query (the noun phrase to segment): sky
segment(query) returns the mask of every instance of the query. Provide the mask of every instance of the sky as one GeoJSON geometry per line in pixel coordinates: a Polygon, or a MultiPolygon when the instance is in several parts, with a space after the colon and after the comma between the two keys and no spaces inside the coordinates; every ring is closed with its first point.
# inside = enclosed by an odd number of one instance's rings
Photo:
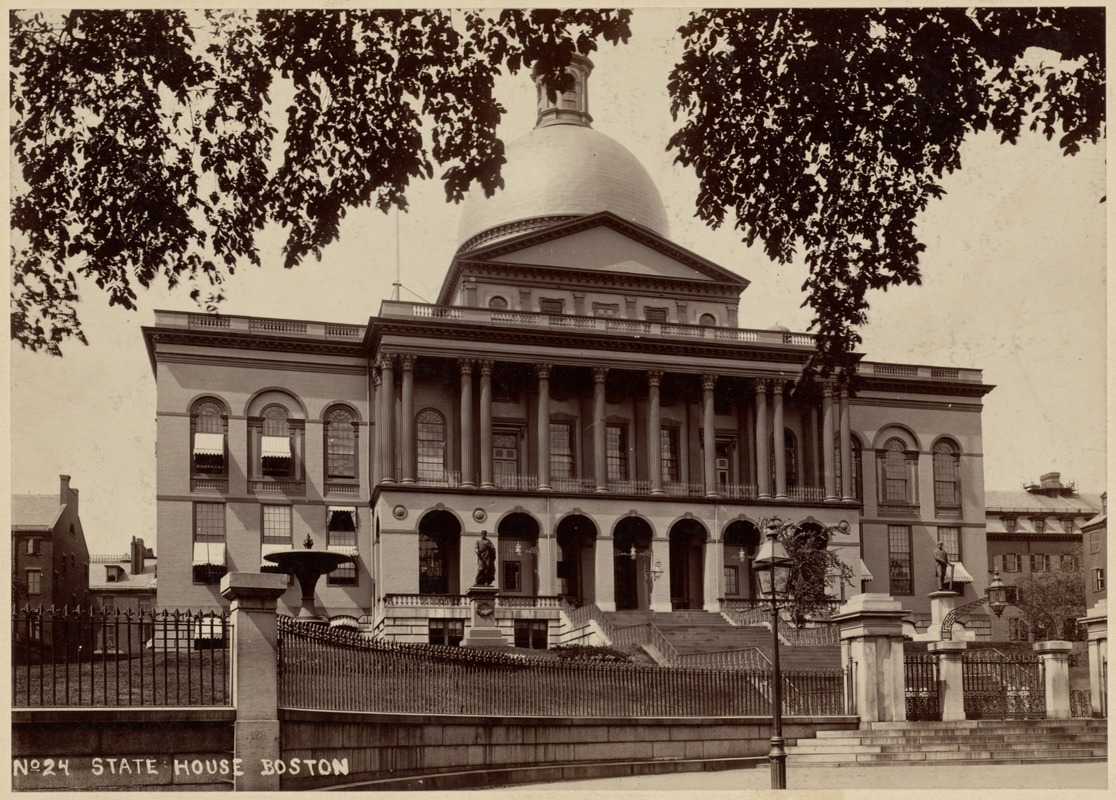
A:
{"type": "MultiPolygon", "coordinates": [[[[1000,145],[997,136],[979,135],[964,144],[961,170],[945,179],[947,194],[920,217],[923,285],[874,293],[860,351],[870,360],[983,369],[984,381],[997,387],[984,399],[983,448],[986,489],[1015,489],[1054,470],[1086,492],[1102,492],[1106,478],[1106,202],[1105,146],[1088,147],[1070,159],[1039,135],[1026,136],[1015,146],[1000,145]]],[[[69,474],[81,494],[80,514],[91,553],[123,553],[133,535],[155,544],[155,381],[139,329],[154,322],[154,309],[197,310],[186,291],[151,290],[140,294],[137,312],[110,309],[94,286],[88,285],[78,309],[90,345],[68,344],[61,359],[10,347],[11,493],[57,494],[59,473],[69,474]]],[[[698,182],[664,150],[672,129],[666,78],[682,47],[674,32],[687,13],[679,9],[638,9],[629,44],[596,52],[588,96],[595,127],[627,146],[648,169],[663,196],[675,242],[751,280],[739,308],[740,327],[763,328],[778,324],[805,331],[811,315],[801,305],[805,266],[770,263],[758,245],[748,249],[730,228],[712,231],[693,215],[698,182]]],[[[365,208],[351,213],[320,263],[311,261],[291,271],[282,269],[281,235],[269,235],[262,248],[263,268],[244,268],[228,281],[223,313],[365,323],[391,295],[393,281],[401,274],[403,299],[434,300],[455,249],[459,207],[446,203],[438,180],[412,185],[408,213],[386,215],[365,208]]],[[[527,133],[534,124],[534,92],[527,72],[499,79],[496,94],[508,110],[499,132],[507,142],[527,133]]]]}

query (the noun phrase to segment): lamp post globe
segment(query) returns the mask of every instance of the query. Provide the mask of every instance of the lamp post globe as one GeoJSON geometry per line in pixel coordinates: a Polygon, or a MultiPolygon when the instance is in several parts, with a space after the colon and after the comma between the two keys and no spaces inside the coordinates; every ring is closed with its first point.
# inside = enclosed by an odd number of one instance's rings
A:
{"type": "Polygon", "coordinates": [[[992,582],[989,585],[987,591],[988,604],[995,613],[997,618],[1000,618],[1004,610],[1009,604],[1007,597],[1008,592],[1008,588],[1000,579],[999,571],[995,570],[992,582]]]}

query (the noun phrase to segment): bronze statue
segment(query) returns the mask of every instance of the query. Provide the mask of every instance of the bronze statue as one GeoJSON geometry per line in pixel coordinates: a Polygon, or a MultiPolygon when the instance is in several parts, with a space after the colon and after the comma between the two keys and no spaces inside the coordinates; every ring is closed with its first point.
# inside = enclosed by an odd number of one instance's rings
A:
{"type": "Polygon", "coordinates": [[[939,541],[933,554],[936,563],[936,567],[939,585],[939,589],[947,589],[947,576],[949,572],[950,562],[943,542],[939,541]]]}
{"type": "Polygon", "coordinates": [[[474,586],[491,586],[495,578],[496,549],[493,543],[487,536],[487,531],[482,530],[481,537],[475,544],[475,550],[477,558],[477,573],[474,586]]]}

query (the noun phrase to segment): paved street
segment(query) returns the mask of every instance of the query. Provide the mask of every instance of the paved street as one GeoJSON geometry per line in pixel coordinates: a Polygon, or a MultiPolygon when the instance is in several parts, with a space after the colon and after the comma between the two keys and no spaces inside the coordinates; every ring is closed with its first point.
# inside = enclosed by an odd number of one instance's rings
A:
{"type": "MultiPolygon", "coordinates": [[[[788,789],[1031,789],[1104,789],[1107,785],[1107,762],[1094,763],[928,767],[924,766],[842,768],[788,768],[788,789]]],[[[609,778],[545,784],[520,785],[497,791],[522,793],[531,790],[566,791],[604,790],[621,791],[687,791],[765,789],[770,787],[770,771],[765,768],[609,778]]]]}

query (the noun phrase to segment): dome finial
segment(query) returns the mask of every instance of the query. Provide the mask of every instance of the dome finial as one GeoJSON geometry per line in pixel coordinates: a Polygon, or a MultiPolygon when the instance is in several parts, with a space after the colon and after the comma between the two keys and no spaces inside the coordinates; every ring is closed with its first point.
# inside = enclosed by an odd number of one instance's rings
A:
{"type": "Polygon", "coordinates": [[[538,112],[536,128],[560,124],[570,124],[591,127],[592,118],[589,112],[587,83],[594,64],[586,57],[575,53],[566,71],[574,76],[573,90],[559,94],[551,101],[536,66],[532,74],[537,90],[537,102],[538,112]]]}

